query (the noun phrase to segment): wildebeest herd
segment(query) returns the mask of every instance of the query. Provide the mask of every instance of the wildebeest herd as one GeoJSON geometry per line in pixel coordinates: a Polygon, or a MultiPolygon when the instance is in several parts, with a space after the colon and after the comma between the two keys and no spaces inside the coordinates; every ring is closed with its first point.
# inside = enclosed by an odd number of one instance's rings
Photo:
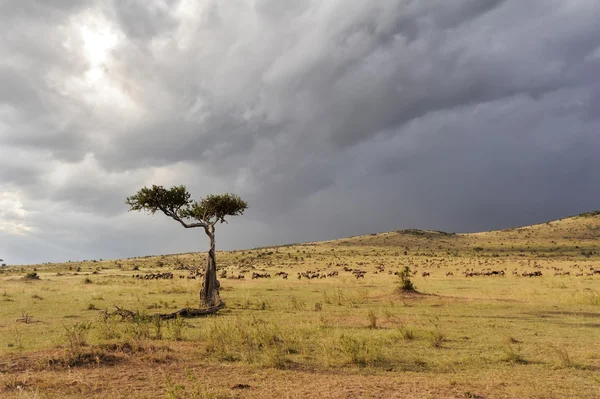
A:
{"type": "MultiPolygon", "coordinates": [[[[328,270],[323,270],[319,269],[297,272],[297,279],[302,280],[325,279],[339,276],[339,271],[329,269],[334,264],[328,264],[328,270]]],[[[461,272],[465,277],[488,276],[492,276],[504,277],[506,274],[506,269],[497,269],[486,268],[476,271],[472,268],[467,268],[461,272]]],[[[175,275],[171,272],[162,272],[158,273],[138,274],[132,275],[132,278],[143,280],[172,280],[175,275]]],[[[366,277],[367,271],[361,269],[348,267],[346,263],[334,265],[342,267],[342,270],[349,273],[357,279],[366,277]]],[[[544,275],[541,270],[528,271],[524,271],[520,273],[515,268],[512,272],[512,276],[533,277],[540,277],[544,275]]],[[[180,279],[195,279],[204,275],[198,267],[191,267],[188,275],[179,275],[180,279]]],[[[244,272],[249,272],[243,269],[237,276],[233,275],[227,275],[226,271],[221,271],[220,278],[239,279],[245,279],[244,272]]],[[[271,273],[265,271],[261,272],[252,272],[251,279],[256,279],[271,278],[271,273]]],[[[562,270],[562,268],[552,267],[554,271],[554,276],[571,276],[571,272],[562,270]]],[[[588,276],[600,275],[600,268],[590,267],[588,272],[584,274],[588,276]]],[[[287,280],[290,273],[284,271],[274,272],[274,276],[287,280]]],[[[376,265],[373,274],[383,273],[386,269],[384,264],[376,265]]],[[[432,271],[423,271],[419,274],[423,277],[432,277],[432,271]]],[[[388,275],[400,275],[399,271],[388,270],[388,275]]],[[[448,270],[445,274],[446,277],[453,277],[454,273],[448,270]]],[[[579,270],[574,276],[584,276],[583,270],[579,270]]],[[[416,269],[411,272],[413,276],[417,275],[418,271],[416,269]]],[[[537,263],[534,268],[541,268],[537,263]]],[[[360,265],[364,265],[364,262],[359,262],[360,265]]]]}
{"type": "Polygon", "coordinates": [[[151,273],[143,275],[140,274],[132,275],[132,278],[148,280],[169,279],[173,279],[174,277],[173,273],[169,272],[165,272],[161,273],[151,273]]]}

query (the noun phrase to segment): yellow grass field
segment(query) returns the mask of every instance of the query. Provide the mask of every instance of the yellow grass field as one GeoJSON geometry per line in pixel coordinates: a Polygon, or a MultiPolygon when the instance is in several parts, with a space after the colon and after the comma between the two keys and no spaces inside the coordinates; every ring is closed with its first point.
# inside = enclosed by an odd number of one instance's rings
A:
{"type": "Polygon", "coordinates": [[[190,269],[204,266],[205,252],[118,260],[102,260],[0,268],[0,398],[567,398],[600,398],[600,214],[590,214],[536,225],[500,231],[466,234],[413,230],[375,234],[332,241],[217,253],[218,268],[227,274],[220,277],[221,297],[228,305],[214,316],[161,321],[151,317],[153,313],[168,313],[184,307],[197,307],[201,279],[189,279],[190,269]],[[417,293],[402,293],[397,273],[409,265],[417,293]],[[123,320],[112,313],[117,307],[138,312],[136,317],[123,320]],[[155,273],[173,273],[173,279],[134,278],[155,273]],[[271,274],[266,278],[252,278],[252,273],[271,274]]]}

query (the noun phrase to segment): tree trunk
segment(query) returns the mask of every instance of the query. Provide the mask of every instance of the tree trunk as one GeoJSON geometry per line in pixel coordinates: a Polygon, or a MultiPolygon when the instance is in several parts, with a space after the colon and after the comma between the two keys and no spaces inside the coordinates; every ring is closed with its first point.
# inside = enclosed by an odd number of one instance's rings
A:
{"type": "Polygon", "coordinates": [[[210,241],[210,247],[207,258],[207,263],[202,288],[200,292],[200,300],[201,306],[209,307],[213,307],[222,302],[219,296],[220,283],[217,279],[217,272],[215,252],[215,243],[214,226],[210,225],[205,229],[210,241]]]}

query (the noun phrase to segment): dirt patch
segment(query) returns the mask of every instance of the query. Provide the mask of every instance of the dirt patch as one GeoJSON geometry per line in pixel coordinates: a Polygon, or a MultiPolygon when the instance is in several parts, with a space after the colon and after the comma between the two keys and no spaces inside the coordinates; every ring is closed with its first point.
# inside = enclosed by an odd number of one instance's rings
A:
{"type": "Polygon", "coordinates": [[[65,368],[86,367],[113,366],[126,360],[124,356],[120,356],[100,350],[92,350],[73,354],[67,352],[63,356],[55,358],[51,358],[47,360],[47,366],[50,368],[65,368]]]}

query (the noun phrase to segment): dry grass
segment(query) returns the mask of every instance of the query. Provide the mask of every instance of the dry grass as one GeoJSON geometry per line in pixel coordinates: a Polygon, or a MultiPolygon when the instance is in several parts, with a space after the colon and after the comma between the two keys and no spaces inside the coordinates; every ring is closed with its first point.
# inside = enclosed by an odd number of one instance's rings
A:
{"type": "Polygon", "coordinates": [[[0,397],[99,398],[128,397],[218,398],[299,397],[341,398],[354,397],[387,397],[594,398],[600,390],[600,355],[596,352],[600,318],[600,274],[586,275],[594,268],[600,269],[600,216],[589,216],[505,231],[460,235],[415,231],[392,232],[327,242],[218,253],[219,266],[230,276],[246,275],[245,279],[221,279],[222,295],[228,306],[215,317],[158,322],[147,315],[196,305],[199,281],[178,278],[187,274],[185,267],[204,264],[203,253],[107,261],[36,265],[37,279],[24,279],[32,267],[4,267],[0,276],[0,397]],[[143,316],[127,322],[101,317],[99,309],[113,310],[115,305],[139,311],[143,316]],[[420,292],[408,293],[396,289],[402,284],[397,274],[407,266],[417,273],[411,278],[420,292]],[[163,271],[174,272],[174,280],[138,280],[131,275],[163,271]],[[250,279],[252,271],[275,273],[286,270],[290,278],[250,279]],[[320,275],[338,272],[336,276],[297,280],[296,273],[310,271],[320,275]],[[521,277],[525,272],[542,271],[543,277],[521,277]],[[16,322],[23,312],[31,317],[32,323],[16,322]],[[364,278],[357,279],[350,269],[366,271],[364,278]],[[503,270],[505,276],[482,274],[503,270]],[[465,278],[464,271],[481,274],[465,278]]]}

